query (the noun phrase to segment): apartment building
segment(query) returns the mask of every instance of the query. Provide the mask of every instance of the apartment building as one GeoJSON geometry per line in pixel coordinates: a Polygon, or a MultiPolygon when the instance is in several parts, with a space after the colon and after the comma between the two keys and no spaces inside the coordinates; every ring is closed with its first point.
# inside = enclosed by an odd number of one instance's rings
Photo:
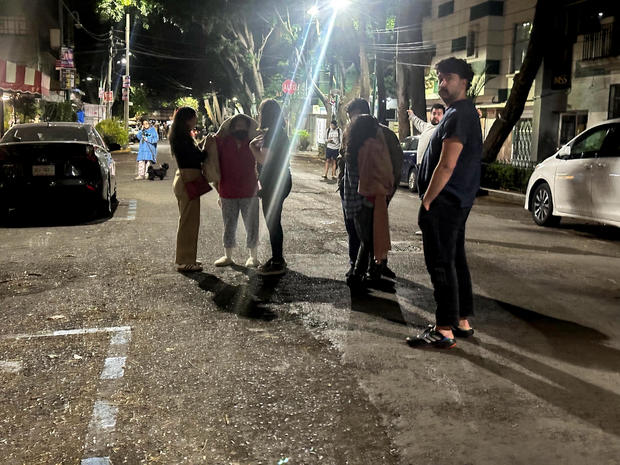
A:
{"type": "MultiPolygon", "coordinates": [[[[617,7],[614,2],[587,0],[557,0],[557,15],[549,26],[554,29],[555,42],[551,45],[528,96],[522,116],[504,145],[498,158],[522,166],[534,164],[551,155],[556,148],[586,128],[606,119],[619,116],[620,94],[620,51],[618,46],[617,7]]],[[[426,79],[426,95],[429,105],[439,101],[436,76],[432,70],[435,63],[450,55],[468,60],[476,74],[472,87],[473,97],[482,114],[481,123],[485,136],[503,108],[508,98],[515,74],[522,64],[528,45],[537,0],[432,0],[431,17],[423,21],[423,37],[425,42],[434,45],[431,70],[426,79]]]]}

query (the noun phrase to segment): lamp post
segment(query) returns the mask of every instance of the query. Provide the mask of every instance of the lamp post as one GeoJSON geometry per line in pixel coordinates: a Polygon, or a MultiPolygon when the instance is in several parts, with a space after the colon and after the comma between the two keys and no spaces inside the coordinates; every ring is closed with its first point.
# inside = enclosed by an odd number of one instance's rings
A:
{"type": "MultiPolygon", "coordinates": [[[[126,97],[124,101],[124,127],[126,131],[128,129],[129,113],[130,86],[129,82],[130,76],[130,15],[127,11],[126,16],[126,28],[125,32],[126,54],[125,73],[128,81],[126,85],[126,97]]],[[[125,87],[125,83],[123,83],[123,87],[125,87]]],[[[127,5],[127,2],[124,3],[127,5]]]]}

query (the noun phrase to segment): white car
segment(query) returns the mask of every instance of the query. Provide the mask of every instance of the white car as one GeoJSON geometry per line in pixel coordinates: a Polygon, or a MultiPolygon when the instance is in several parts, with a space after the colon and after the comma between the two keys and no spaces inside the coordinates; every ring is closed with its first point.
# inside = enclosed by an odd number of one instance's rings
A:
{"type": "Polygon", "coordinates": [[[606,121],[590,128],[574,138],[558,150],[555,154],[538,165],[529,180],[526,194],[525,209],[531,211],[534,221],[539,225],[549,226],[557,224],[562,217],[572,217],[620,227],[620,118],[606,121]]]}

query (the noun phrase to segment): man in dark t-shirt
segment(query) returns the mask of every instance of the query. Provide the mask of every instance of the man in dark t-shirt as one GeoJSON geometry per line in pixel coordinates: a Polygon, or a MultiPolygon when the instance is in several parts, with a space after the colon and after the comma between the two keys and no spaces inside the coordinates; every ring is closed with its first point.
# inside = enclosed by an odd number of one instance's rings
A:
{"type": "Polygon", "coordinates": [[[472,285],[464,249],[465,224],[480,184],[482,149],[482,136],[478,113],[466,94],[473,77],[473,72],[469,64],[463,60],[452,57],[439,62],[436,66],[439,83],[439,95],[448,107],[442,120],[435,130],[424,155],[419,175],[419,192],[422,200],[418,220],[423,236],[425,262],[433,284],[436,304],[436,325],[415,336],[407,339],[407,343],[413,347],[453,348],[456,344],[455,337],[468,337],[474,334],[468,320],[473,313],[472,285]]]}

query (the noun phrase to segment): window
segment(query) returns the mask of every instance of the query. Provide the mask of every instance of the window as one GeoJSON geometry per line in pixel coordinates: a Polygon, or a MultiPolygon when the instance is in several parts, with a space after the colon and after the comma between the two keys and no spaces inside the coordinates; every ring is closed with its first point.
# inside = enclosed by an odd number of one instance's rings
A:
{"type": "Polygon", "coordinates": [[[473,56],[477,56],[476,49],[476,38],[477,36],[476,31],[471,30],[473,31],[469,31],[467,39],[467,56],[469,57],[473,56]]]}
{"type": "Polygon", "coordinates": [[[476,5],[470,9],[470,21],[481,18],[487,16],[503,16],[503,1],[489,1],[476,5]]]}
{"type": "Polygon", "coordinates": [[[452,14],[454,11],[454,1],[451,1],[440,4],[438,8],[438,18],[446,16],[452,14]]]}
{"type": "Polygon", "coordinates": [[[26,35],[29,33],[26,18],[22,16],[0,16],[0,34],[13,35],[26,35]]]}
{"type": "Polygon", "coordinates": [[[610,126],[608,134],[604,142],[603,147],[599,155],[603,157],[620,157],[620,124],[614,124],[616,125],[610,126]]]}
{"type": "Polygon", "coordinates": [[[585,130],[587,125],[587,112],[577,112],[575,113],[566,113],[561,115],[560,125],[559,146],[563,145],[585,130]]]}
{"type": "Polygon", "coordinates": [[[614,84],[610,86],[609,103],[608,115],[608,119],[616,118],[620,118],[620,84],[614,84]]]}
{"type": "Polygon", "coordinates": [[[467,37],[463,36],[452,40],[452,46],[451,51],[454,52],[465,50],[466,48],[467,37]]]}
{"type": "Polygon", "coordinates": [[[524,60],[528,45],[532,26],[530,22],[524,22],[515,24],[514,31],[513,49],[512,72],[519,70],[524,60]]]}
{"type": "Polygon", "coordinates": [[[609,130],[609,126],[604,126],[586,134],[572,145],[571,150],[571,158],[587,158],[595,156],[600,150],[607,134],[609,130]]]}

